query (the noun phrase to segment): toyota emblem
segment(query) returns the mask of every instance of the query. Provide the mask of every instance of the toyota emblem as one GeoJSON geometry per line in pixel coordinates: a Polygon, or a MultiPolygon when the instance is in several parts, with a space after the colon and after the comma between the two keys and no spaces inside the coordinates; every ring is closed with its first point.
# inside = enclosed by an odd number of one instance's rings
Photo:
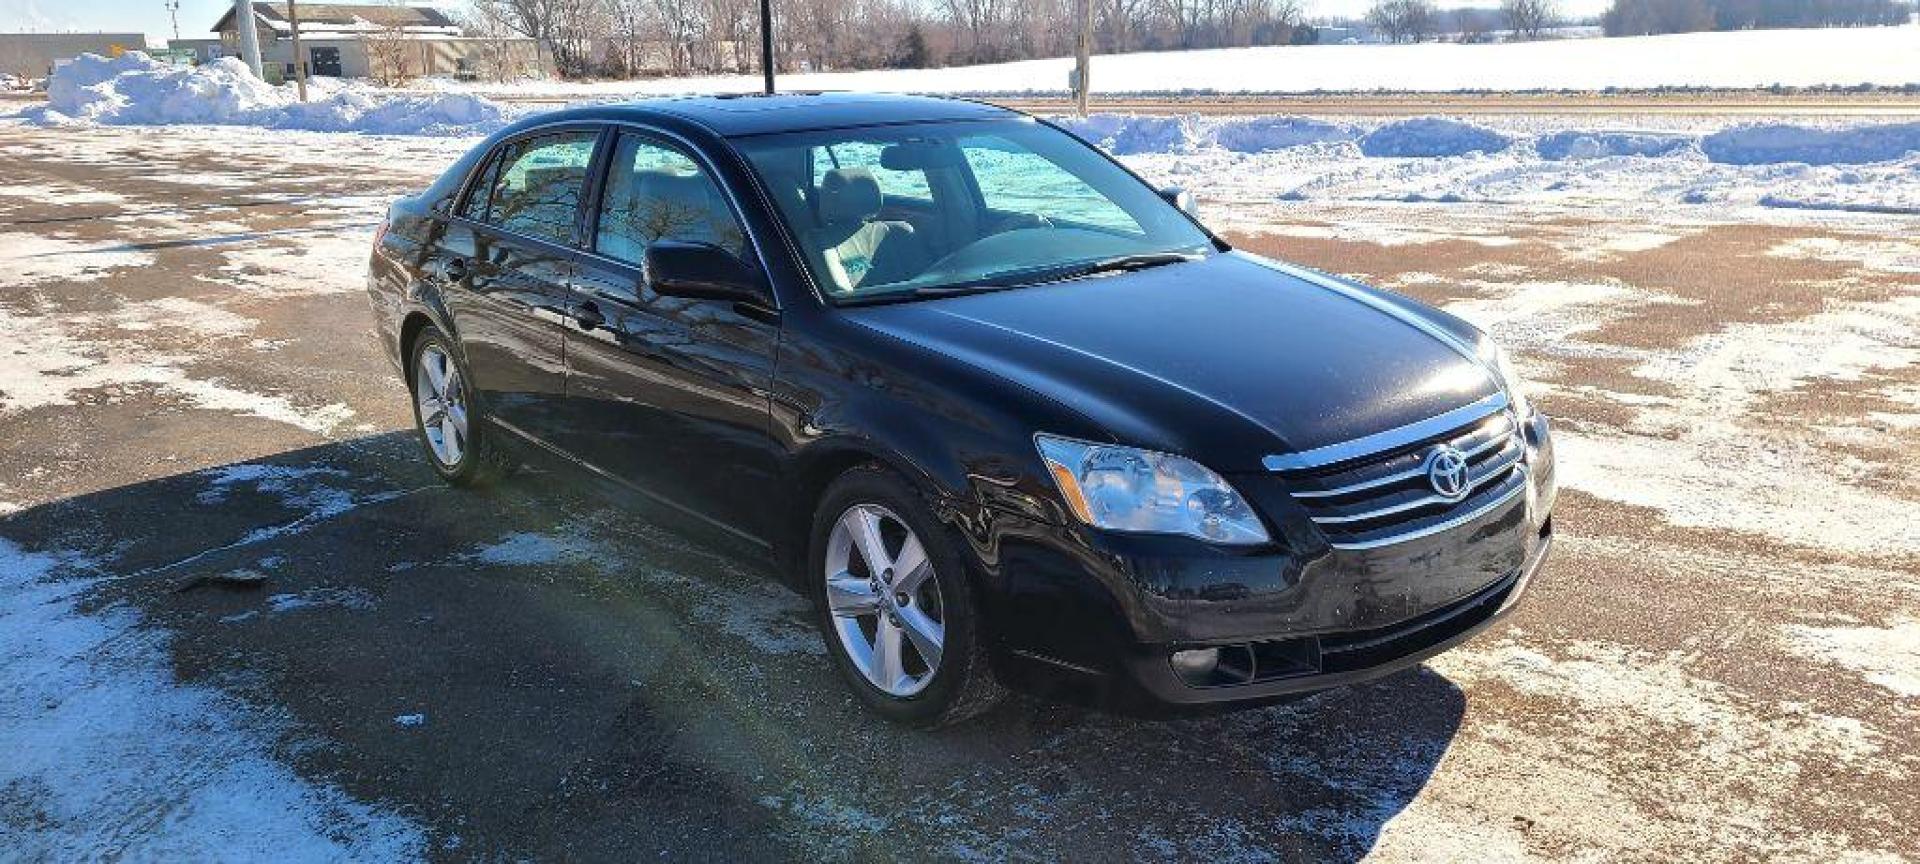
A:
{"type": "Polygon", "coordinates": [[[1426,461],[1426,473],[1431,486],[1437,494],[1448,499],[1458,499],[1464,496],[1468,490],[1468,465],[1466,455],[1454,447],[1444,445],[1432,450],[1426,461]]]}

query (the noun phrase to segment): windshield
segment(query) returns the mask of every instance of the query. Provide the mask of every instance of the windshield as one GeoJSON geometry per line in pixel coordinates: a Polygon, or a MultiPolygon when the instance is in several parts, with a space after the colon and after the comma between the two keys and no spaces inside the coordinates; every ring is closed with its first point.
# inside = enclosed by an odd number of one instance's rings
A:
{"type": "Polygon", "coordinates": [[[748,137],[733,142],[760,174],[802,250],[817,284],[837,304],[997,289],[1180,260],[1212,248],[1209,236],[1159,195],[1087,145],[1049,126],[1024,119],[843,129],[748,137]]]}

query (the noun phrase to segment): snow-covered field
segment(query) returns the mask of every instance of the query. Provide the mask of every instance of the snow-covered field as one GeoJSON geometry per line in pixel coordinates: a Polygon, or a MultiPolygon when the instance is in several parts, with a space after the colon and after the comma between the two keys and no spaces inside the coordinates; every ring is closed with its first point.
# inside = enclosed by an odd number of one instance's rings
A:
{"type": "MultiPolygon", "coordinates": [[[[1238,93],[1532,91],[1687,88],[1856,87],[1920,88],[1920,26],[1809,30],[1769,30],[1491,44],[1331,45],[1229,49],[1097,56],[1091,72],[1097,95],[1221,94],[1238,93]]],[[[782,75],[784,88],[986,95],[1066,94],[1071,57],[969,67],[782,75]]],[[[605,83],[527,82],[508,86],[441,84],[448,87],[530,95],[616,96],[671,95],[689,92],[755,92],[762,86],[757,75],[605,83]]]]}

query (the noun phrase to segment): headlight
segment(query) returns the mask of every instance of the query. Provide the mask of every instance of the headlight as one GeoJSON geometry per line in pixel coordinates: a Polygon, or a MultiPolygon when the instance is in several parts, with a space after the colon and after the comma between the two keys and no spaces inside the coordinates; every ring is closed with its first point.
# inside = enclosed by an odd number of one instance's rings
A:
{"type": "Polygon", "coordinates": [[[1524,385],[1505,350],[1489,341],[1482,350],[1491,352],[1491,361],[1516,415],[1523,420],[1530,415],[1530,406],[1524,392],[1524,385]]]}
{"type": "Polygon", "coordinates": [[[1228,483],[1205,467],[1181,456],[1046,435],[1035,435],[1036,446],[1056,484],[1075,516],[1088,525],[1123,532],[1178,534],[1222,544],[1256,544],[1268,542],[1269,536],[1257,515],[1228,483]]]}

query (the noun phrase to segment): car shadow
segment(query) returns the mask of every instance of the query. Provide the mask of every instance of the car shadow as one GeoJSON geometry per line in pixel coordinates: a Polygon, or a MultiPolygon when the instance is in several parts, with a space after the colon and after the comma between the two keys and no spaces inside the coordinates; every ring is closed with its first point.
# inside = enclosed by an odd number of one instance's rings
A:
{"type": "Polygon", "coordinates": [[[1424,788],[1461,724],[1466,698],[1455,684],[1426,668],[1289,704],[1205,718],[1147,721],[1016,698],[972,724],[935,733],[900,729],[865,715],[831,670],[805,603],[723,545],[705,542],[642,502],[610,507],[607,488],[563,470],[533,469],[492,492],[447,489],[424,467],[413,436],[390,432],[75,496],[0,517],[0,541],[86,563],[87,610],[129,610],[159,633],[177,679],[219,688],[293,724],[261,726],[273,749],[302,772],[420,820],[434,839],[436,857],[626,858],[664,853],[679,858],[1359,859],[1424,788]]]}

